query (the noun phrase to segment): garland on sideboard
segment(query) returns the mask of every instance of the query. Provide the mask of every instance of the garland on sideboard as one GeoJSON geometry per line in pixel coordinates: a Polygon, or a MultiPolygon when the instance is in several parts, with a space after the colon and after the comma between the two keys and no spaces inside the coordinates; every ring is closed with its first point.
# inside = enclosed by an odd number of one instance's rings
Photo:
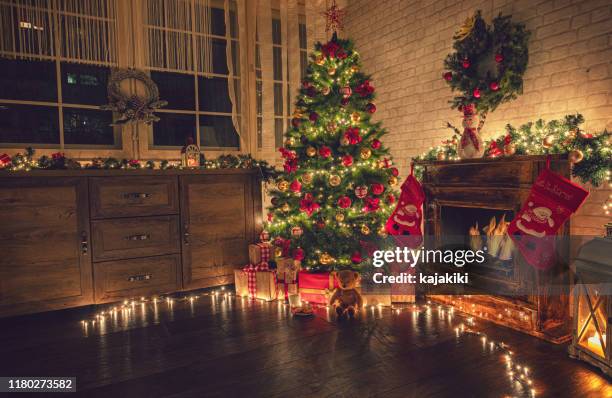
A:
{"type": "Polygon", "coordinates": [[[9,171],[54,170],[77,170],[81,169],[92,170],[103,170],[118,169],[127,170],[148,169],[152,170],[187,169],[260,169],[262,180],[267,181],[275,177],[277,171],[264,160],[257,160],[248,155],[222,155],[212,160],[201,159],[201,166],[193,168],[184,167],[178,162],[163,160],[158,163],[152,160],[142,161],[134,159],[120,159],[112,157],[98,157],[83,165],[79,162],[67,157],[61,152],[54,153],[50,156],[43,155],[37,159],[33,158],[36,150],[28,146],[23,153],[17,153],[12,158],[7,155],[0,155],[0,168],[9,171]]]}
{"type": "MultiPolygon", "coordinates": [[[[503,156],[527,155],[569,154],[568,158],[573,165],[571,174],[585,183],[590,183],[595,186],[599,186],[603,183],[610,183],[610,176],[612,169],[612,150],[611,146],[612,134],[606,130],[598,134],[587,133],[579,127],[584,121],[582,114],[566,115],[563,119],[552,120],[548,122],[540,119],[535,122],[528,122],[516,128],[508,123],[506,127],[506,134],[496,138],[485,141],[486,151],[485,158],[495,158],[503,156]]],[[[441,145],[431,148],[426,152],[416,157],[415,160],[430,161],[460,160],[457,151],[457,144],[461,135],[459,130],[449,123],[448,127],[454,131],[451,139],[443,141],[441,145]]],[[[416,164],[415,171],[417,178],[422,179],[424,168],[416,164]]]]}

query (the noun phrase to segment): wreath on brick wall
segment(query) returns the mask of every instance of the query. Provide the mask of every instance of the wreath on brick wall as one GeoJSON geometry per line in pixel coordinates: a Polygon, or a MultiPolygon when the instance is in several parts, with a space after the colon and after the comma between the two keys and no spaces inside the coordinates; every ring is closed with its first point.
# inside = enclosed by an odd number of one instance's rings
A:
{"type": "Polygon", "coordinates": [[[455,51],[447,56],[444,62],[446,71],[444,78],[453,90],[461,93],[450,101],[452,107],[462,111],[465,105],[473,104],[479,114],[484,115],[489,111],[495,110],[498,105],[516,98],[518,94],[522,94],[523,82],[523,75],[526,69],[528,61],[528,45],[529,33],[525,28],[524,24],[511,21],[511,17],[500,15],[493,19],[491,27],[484,21],[479,10],[472,17],[468,18],[455,35],[453,47],[455,51]]]}

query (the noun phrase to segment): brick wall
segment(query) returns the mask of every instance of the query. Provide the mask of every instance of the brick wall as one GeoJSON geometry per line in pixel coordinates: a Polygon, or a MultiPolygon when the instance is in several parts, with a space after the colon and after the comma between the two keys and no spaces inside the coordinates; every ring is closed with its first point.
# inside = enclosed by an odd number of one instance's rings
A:
{"type": "MultiPolygon", "coordinates": [[[[345,35],[355,40],[357,48],[362,56],[365,71],[372,74],[378,97],[376,119],[381,120],[390,133],[385,140],[404,176],[410,159],[450,136],[450,131],[443,127],[447,121],[460,125],[460,113],[450,110],[448,102],[452,97],[452,93],[442,78],[443,60],[452,49],[452,37],[455,30],[477,9],[481,9],[487,22],[500,12],[513,15],[514,19],[525,23],[531,32],[529,65],[524,80],[524,94],[515,101],[503,105],[489,115],[483,131],[485,137],[502,135],[506,123],[519,124],[540,118],[551,119],[579,111],[586,117],[586,130],[597,131],[612,128],[612,6],[609,0],[570,1],[566,0],[480,0],[448,1],[414,0],[349,0],[345,2],[347,13],[345,35]]],[[[602,234],[602,225],[612,220],[602,212],[601,205],[612,192],[610,187],[595,189],[588,187],[592,192],[590,198],[573,220],[573,234],[602,234]]]]}

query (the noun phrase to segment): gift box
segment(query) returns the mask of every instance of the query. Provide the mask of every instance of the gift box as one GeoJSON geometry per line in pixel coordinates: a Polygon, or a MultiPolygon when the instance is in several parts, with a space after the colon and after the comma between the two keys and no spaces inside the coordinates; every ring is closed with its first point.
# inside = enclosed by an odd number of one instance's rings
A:
{"type": "Polygon", "coordinates": [[[250,244],[248,248],[249,254],[249,260],[251,264],[259,264],[263,262],[267,262],[271,261],[272,257],[272,247],[270,243],[265,242],[261,242],[256,244],[250,244]]]}
{"type": "Polygon", "coordinates": [[[298,286],[297,282],[293,283],[287,283],[283,281],[277,281],[277,288],[278,294],[277,298],[280,300],[284,300],[287,301],[289,297],[290,296],[294,295],[298,295],[298,286]]]}
{"type": "Polygon", "coordinates": [[[305,271],[298,271],[298,287],[300,299],[309,303],[325,305],[329,305],[329,300],[335,288],[339,287],[335,272],[329,272],[313,273],[305,271]]]}
{"type": "Polygon", "coordinates": [[[277,279],[280,281],[284,281],[290,283],[296,283],[298,275],[298,273],[301,269],[301,262],[290,258],[284,257],[280,257],[276,259],[277,279]]]}
{"type": "Polygon", "coordinates": [[[266,263],[256,265],[250,264],[243,268],[234,270],[236,296],[255,298],[269,301],[276,300],[278,293],[278,289],[276,275],[275,271],[269,269],[266,263]]]}

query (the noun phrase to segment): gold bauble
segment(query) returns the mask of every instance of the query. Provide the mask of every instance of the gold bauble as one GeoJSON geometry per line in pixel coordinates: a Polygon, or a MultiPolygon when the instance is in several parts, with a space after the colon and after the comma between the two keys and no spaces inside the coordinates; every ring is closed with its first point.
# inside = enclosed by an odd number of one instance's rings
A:
{"type": "Polygon", "coordinates": [[[570,151],[568,158],[571,163],[578,163],[582,161],[584,157],[584,155],[582,151],[577,149],[570,151]]]}
{"type": "Polygon", "coordinates": [[[315,62],[317,65],[322,66],[325,62],[325,57],[322,55],[320,55],[316,57],[315,62]]]}
{"type": "Polygon", "coordinates": [[[364,235],[369,235],[371,231],[370,232],[370,228],[366,225],[365,224],[361,226],[361,233],[364,235]]]}
{"type": "Polygon", "coordinates": [[[329,254],[325,252],[326,253],[322,253],[319,257],[319,260],[321,264],[326,265],[331,264],[334,260],[334,258],[329,254]]]}
{"type": "Polygon", "coordinates": [[[387,237],[388,235],[388,231],[387,233],[386,229],[384,225],[380,227],[377,232],[378,232],[378,235],[382,237],[387,237]]]}
{"type": "Polygon", "coordinates": [[[281,208],[282,211],[284,212],[288,212],[290,211],[290,207],[288,203],[284,203],[281,208]]]}
{"type": "Polygon", "coordinates": [[[329,182],[330,186],[335,187],[340,185],[341,181],[341,177],[338,175],[331,175],[329,178],[329,182]]]}
{"type": "Polygon", "coordinates": [[[332,121],[327,124],[326,129],[329,132],[335,132],[336,128],[337,130],[337,125],[336,123],[332,121]]]}
{"type": "Polygon", "coordinates": [[[360,113],[358,112],[353,112],[351,115],[351,120],[356,123],[360,121],[361,117],[360,113]]]}
{"type": "Polygon", "coordinates": [[[323,88],[321,92],[322,92],[322,94],[326,96],[327,95],[331,92],[331,91],[330,87],[327,87],[327,86],[323,88]]]}
{"type": "Polygon", "coordinates": [[[282,249],[280,247],[276,247],[274,251],[274,254],[276,258],[278,258],[282,256],[282,249]]]}
{"type": "Polygon", "coordinates": [[[282,180],[278,182],[277,186],[280,191],[285,192],[289,187],[289,182],[285,180],[282,180]]]}
{"type": "Polygon", "coordinates": [[[555,138],[551,135],[548,135],[543,139],[542,144],[545,148],[549,148],[552,147],[554,139],[555,138]]]}
{"type": "Polygon", "coordinates": [[[438,154],[437,155],[436,157],[438,161],[442,161],[446,159],[446,155],[445,152],[441,151],[440,151],[436,153],[438,154]]]}
{"type": "Polygon", "coordinates": [[[288,147],[293,146],[295,143],[295,141],[293,137],[290,137],[285,140],[285,146],[288,147]]]}
{"type": "Polygon", "coordinates": [[[306,150],[306,155],[310,157],[314,157],[315,156],[317,152],[316,148],[309,146],[306,150]]]}
{"type": "Polygon", "coordinates": [[[350,142],[347,137],[343,136],[340,139],[340,143],[342,146],[346,146],[350,145],[350,142]]]}
{"type": "Polygon", "coordinates": [[[311,184],[313,180],[313,174],[308,172],[304,174],[303,174],[301,178],[302,182],[305,184],[311,184]]]}
{"type": "Polygon", "coordinates": [[[360,157],[365,160],[370,158],[370,157],[372,153],[371,149],[367,148],[362,148],[360,151],[360,157]]]}
{"type": "Polygon", "coordinates": [[[328,71],[329,75],[333,75],[331,76],[335,75],[336,71],[336,68],[335,67],[332,67],[328,68],[328,71]]]}
{"type": "Polygon", "coordinates": [[[337,222],[343,222],[345,218],[345,217],[344,213],[338,212],[337,214],[336,212],[335,218],[337,222]]]}
{"type": "Polygon", "coordinates": [[[394,176],[391,176],[389,179],[389,184],[392,186],[396,186],[398,183],[398,178],[394,176]]]}
{"type": "Polygon", "coordinates": [[[513,156],[516,152],[516,148],[514,144],[506,144],[504,147],[504,155],[507,156],[513,156]]]}
{"type": "Polygon", "coordinates": [[[355,73],[359,71],[359,67],[355,65],[354,64],[351,68],[351,70],[354,74],[355,73]]]}

